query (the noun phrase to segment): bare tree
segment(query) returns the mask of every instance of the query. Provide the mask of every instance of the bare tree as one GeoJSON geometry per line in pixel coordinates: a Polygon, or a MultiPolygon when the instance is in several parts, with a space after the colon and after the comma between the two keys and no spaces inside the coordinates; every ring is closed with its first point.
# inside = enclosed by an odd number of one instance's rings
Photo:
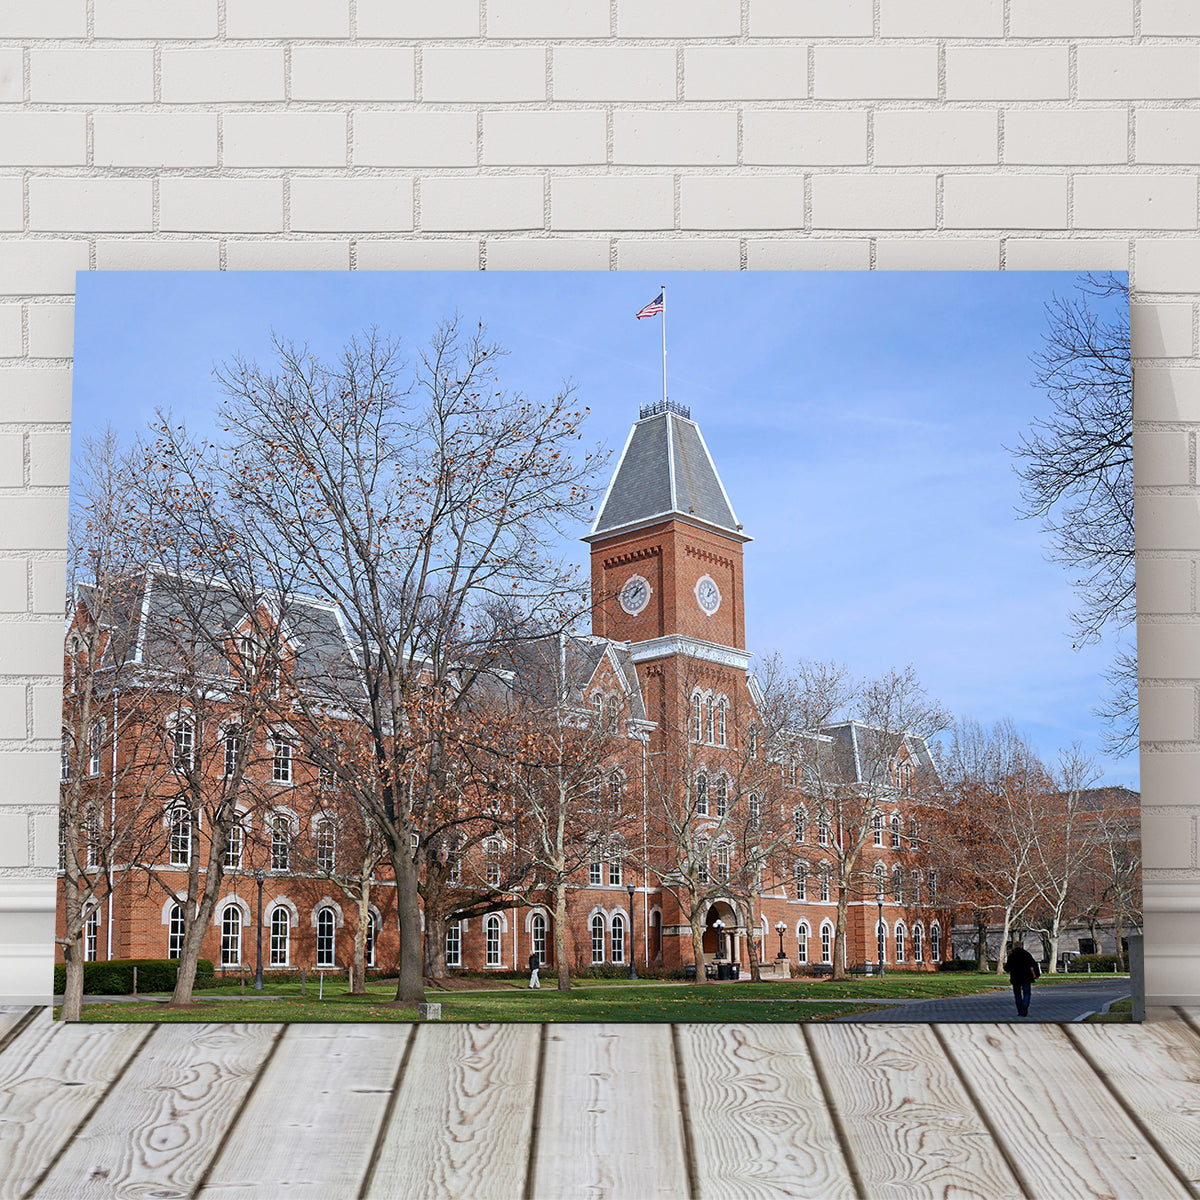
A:
{"type": "MultiPolygon", "coordinates": [[[[1046,392],[1052,404],[1051,415],[1035,422],[1013,450],[1025,502],[1024,515],[1039,518],[1051,539],[1052,557],[1076,574],[1074,583],[1079,605],[1072,619],[1078,644],[1098,642],[1105,629],[1126,630],[1134,620],[1135,604],[1132,450],[1132,380],[1127,282],[1112,274],[1080,277],[1077,298],[1058,298],[1046,306],[1049,326],[1042,351],[1034,355],[1034,386],[1046,392]],[[1117,299],[1097,312],[1095,301],[1117,299]]],[[[1133,649],[1119,646],[1108,675],[1113,692],[1101,711],[1109,722],[1109,747],[1120,756],[1130,753],[1137,743],[1136,661],[1133,649]]]]}

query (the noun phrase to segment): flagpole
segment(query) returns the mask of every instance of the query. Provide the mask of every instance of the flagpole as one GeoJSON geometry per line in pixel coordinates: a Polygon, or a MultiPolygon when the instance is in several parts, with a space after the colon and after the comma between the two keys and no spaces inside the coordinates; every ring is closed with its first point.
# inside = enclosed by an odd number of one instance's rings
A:
{"type": "Polygon", "coordinates": [[[663,398],[664,410],[667,403],[666,342],[666,318],[665,285],[663,285],[661,293],[662,297],[662,346],[663,368],[663,398]]]}

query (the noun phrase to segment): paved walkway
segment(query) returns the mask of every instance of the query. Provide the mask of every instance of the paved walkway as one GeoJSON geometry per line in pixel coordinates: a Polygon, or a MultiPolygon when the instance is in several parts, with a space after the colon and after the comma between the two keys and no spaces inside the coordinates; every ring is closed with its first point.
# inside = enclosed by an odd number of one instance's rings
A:
{"type": "Polygon", "coordinates": [[[1104,1011],[1114,1002],[1132,994],[1129,978],[1106,979],[1095,979],[1033,987],[1029,1018],[1017,1018],[1011,987],[1006,987],[1004,991],[908,1002],[874,1013],[838,1018],[841,1022],[1001,1022],[1005,1023],[1052,1022],[1077,1022],[1094,1013],[1104,1011]]]}

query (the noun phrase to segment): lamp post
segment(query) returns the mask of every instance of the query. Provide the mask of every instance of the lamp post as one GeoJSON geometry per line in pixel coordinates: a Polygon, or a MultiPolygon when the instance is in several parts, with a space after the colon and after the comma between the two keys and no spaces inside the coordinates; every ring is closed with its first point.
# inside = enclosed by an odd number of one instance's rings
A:
{"type": "Polygon", "coordinates": [[[717,933],[718,938],[717,959],[721,960],[725,958],[724,949],[724,922],[718,917],[714,922],[714,927],[717,933]]]}
{"type": "Polygon", "coordinates": [[[255,871],[254,878],[258,889],[257,912],[257,939],[256,972],[254,987],[257,991],[263,989],[262,963],[263,919],[262,899],[265,876],[264,871],[260,868],[255,871]]]}
{"type": "Polygon", "coordinates": [[[878,975],[882,976],[884,972],[884,950],[883,903],[884,895],[882,886],[878,886],[877,891],[878,921],[877,927],[878,975]]]}
{"type": "Polygon", "coordinates": [[[781,960],[786,957],[783,945],[783,935],[787,925],[782,921],[778,921],[774,927],[779,937],[779,950],[777,958],[781,960]]]}
{"type": "Polygon", "coordinates": [[[635,981],[638,977],[636,972],[635,959],[634,920],[634,907],[635,885],[631,882],[626,885],[629,899],[629,949],[630,961],[628,978],[635,981]]]}

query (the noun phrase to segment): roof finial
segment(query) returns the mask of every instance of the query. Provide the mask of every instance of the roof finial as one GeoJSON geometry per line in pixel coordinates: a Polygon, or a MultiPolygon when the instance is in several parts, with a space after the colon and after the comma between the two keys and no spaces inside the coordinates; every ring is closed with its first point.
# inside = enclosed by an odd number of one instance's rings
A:
{"type": "Polygon", "coordinates": [[[642,405],[639,409],[639,420],[648,418],[666,412],[673,412],[687,419],[691,419],[690,407],[671,400],[664,400],[648,405],[642,405]]]}

